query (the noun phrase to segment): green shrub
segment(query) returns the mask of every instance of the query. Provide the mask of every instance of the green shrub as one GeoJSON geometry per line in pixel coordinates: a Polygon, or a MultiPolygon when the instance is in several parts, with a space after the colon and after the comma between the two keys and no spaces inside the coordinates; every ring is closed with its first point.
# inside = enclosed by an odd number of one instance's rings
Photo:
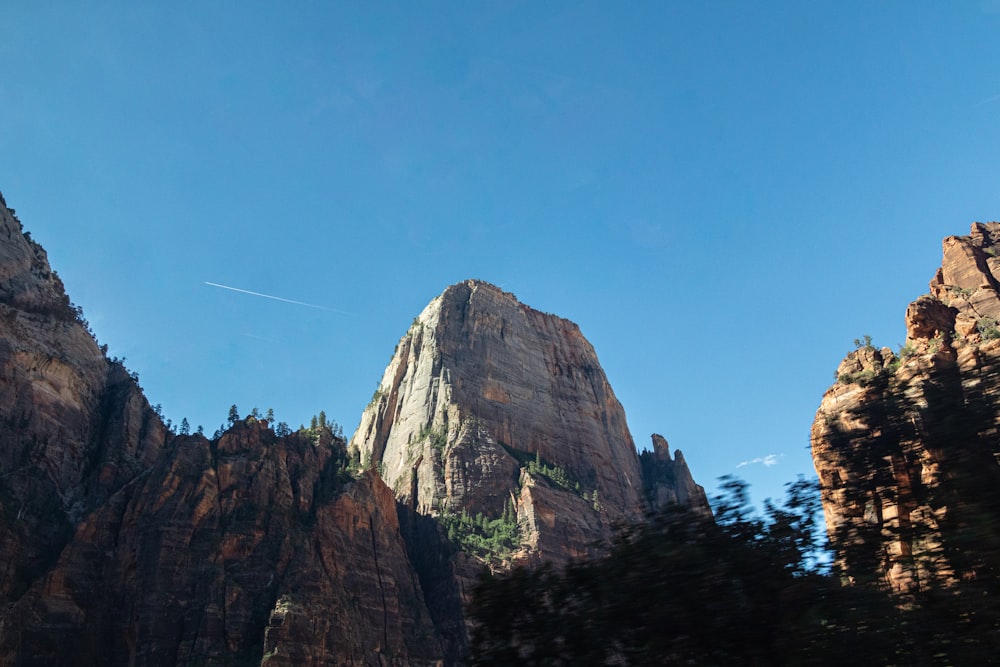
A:
{"type": "Polygon", "coordinates": [[[520,546],[520,532],[512,502],[507,502],[502,517],[491,519],[478,512],[474,517],[465,511],[460,514],[444,513],[437,519],[445,529],[449,540],[459,549],[489,562],[499,561],[509,557],[513,551],[520,546]]]}
{"type": "Polygon", "coordinates": [[[442,450],[447,446],[448,433],[446,428],[443,425],[436,429],[430,426],[426,426],[422,427],[418,435],[419,440],[427,439],[434,449],[442,450]]]}
{"type": "Polygon", "coordinates": [[[977,322],[977,329],[984,341],[1000,338],[1000,328],[998,328],[998,322],[995,318],[989,317],[982,317],[977,322]]]}

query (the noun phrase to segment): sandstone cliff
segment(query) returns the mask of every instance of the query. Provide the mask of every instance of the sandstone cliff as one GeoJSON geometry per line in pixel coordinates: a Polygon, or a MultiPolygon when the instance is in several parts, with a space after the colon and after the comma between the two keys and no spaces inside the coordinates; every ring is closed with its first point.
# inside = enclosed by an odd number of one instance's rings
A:
{"type": "Polygon", "coordinates": [[[107,360],[38,245],[32,241],[0,197],[0,597],[0,665],[232,665],[436,665],[445,654],[403,541],[393,495],[375,475],[346,476],[346,444],[321,429],[280,438],[262,421],[237,422],[218,441],[172,435],[146,401],[135,380],[120,363],[107,360]]]}
{"type": "Polygon", "coordinates": [[[839,365],[836,384],[825,393],[812,429],[813,458],[820,479],[827,524],[842,563],[855,579],[877,581],[898,592],[914,592],[932,583],[979,576],[996,567],[1000,534],[995,522],[1000,510],[1000,479],[998,427],[1000,420],[1000,294],[1000,223],[974,223],[970,236],[945,238],[943,264],[930,283],[931,293],[912,302],[906,312],[907,343],[898,353],[863,342],[839,365]]]}
{"type": "Polygon", "coordinates": [[[401,342],[353,441],[354,465],[345,442],[323,426],[279,437],[263,419],[237,419],[218,439],[173,434],[150,407],[133,374],[104,355],[47,259],[0,199],[0,665],[428,665],[460,663],[468,643],[462,604],[484,563],[501,568],[517,561],[562,561],[595,553],[595,543],[611,536],[616,522],[640,519],[645,511],[676,502],[711,512],[678,451],[672,456],[660,436],[640,462],[619,405],[589,344],[571,322],[532,310],[496,288],[473,280],[450,288],[427,307],[401,342]]]}
{"type": "MultiPolygon", "coordinates": [[[[399,344],[350,444],[365,462],[376,467],[401,502],[418,514],[447,518],[462,514],[484,516],[487,521],[507,517],[516,522],[520,538],[515,558],[538,558],[558,562],[595,553],[595,543],[612,535],[615,524],[640,519],[647,508],[642,469],[625,417],[591,346],[573,322],[523,306],[513,296],[487,283],[470,280],[448,288],[421,312],[399,344]]],[[[703,494],[679,458],[674,491],[662,495],[707,509],[703,494]]]]}
{"type": "Polygon", "coordinates": [[[156,464],[110,498],[105,505],[82,521],[55,566],[2,616],[0,664],[231,665],[431,665],[443,654],[401,537],[392,493],[371,473],[353,481],[343,475],[343,443],[331,438],[329,432],[301,433],[278,438],[265,422],[239,422],[214,444],[200,436],[174,437],[156,464]]]}
{"type": "Polygon", "coordinates": [[[63,284],[49,265],[44,250],[23,233],[20,224],[0,196],[0,536],[0,606],[15,599],[52,564],[80,521],[155,460],[166,438],[166,430],[124,367],[107,360],[63,290],[63,284]]]}

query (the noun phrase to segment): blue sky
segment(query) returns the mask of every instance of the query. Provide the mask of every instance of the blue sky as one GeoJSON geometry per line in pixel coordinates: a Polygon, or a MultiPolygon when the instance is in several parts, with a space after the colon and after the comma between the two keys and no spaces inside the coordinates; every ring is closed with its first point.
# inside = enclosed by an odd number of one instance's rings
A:
{"type": "Polygon", "coordinates": [[[1000,2],[335,3],[331,2],[80,3],[11,1],[0,4],[0,189],[49,256],[101,341],[138,373],[150,399],[177,423],[183,416],[213,432],[232,405],[275,409],[278,418],[297,426],[322,409],[352,432],[398,339],[421,308],[448,285],[473,276],[499,285],[533,307],[575,320],[595,346],[641,448],[654,430],[683,450],[697,480],[712,490],[719,475],[741,474],[757,497],[781,495],[783,483],[813,472],[807,446],[811,420],[841,358],[862,334],[893,347],[903,342],[905,306],[928,288],[946,235],[966,234],[971,221],[997,219],[1000,123],[1000,2]],[[213,287],[206,281],[325,307],[314,308],[213,287]]]}

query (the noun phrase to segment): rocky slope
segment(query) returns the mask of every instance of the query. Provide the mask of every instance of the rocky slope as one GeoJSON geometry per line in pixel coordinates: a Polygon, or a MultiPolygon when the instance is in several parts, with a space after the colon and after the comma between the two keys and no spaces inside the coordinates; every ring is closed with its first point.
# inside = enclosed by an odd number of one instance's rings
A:
{"type": "Polygon", "coordinates": [[[836,384],[825,393],[812,429],[813,458],[820,480],[828,528],[840,558],[854,578],[878,582],[898,592],[915,592],[932,582],[952,582],[959,578],[974,578],[997,566],[1000,540],[996,519],[1000,510],[1000,438],[1000,331],[997,326],[1000,308],[1000,223],[973,223],[970,236],[945,238],[942,265],[930,283],[930,293],[915,300],[906,311],[907,343],[898,353],[863,342],[839,365],[836,384]]]}
{"type": "MultiPolygon", "coordinates": [[[[591,346],[574,323],[520,304],[514,296],[487,283],[471,280],[451,286],[421,312],[399,344],[350,444],[363,461],[376,467],[402,503],[418,514],[449,517],[464,513],[498,520],[506,515],[516,521],[521,538],[514,558],[559,561],[595,554],[595,542],[612,536],[614,524],[640,519],[648,508],[642,470],[623,412],[591,346]]],[[[676,475],[663,474],[652,496],[683,500],[707,511],[704,493],[693,481],[681,457],[674,463],[668,453],[659,460],[676,475]]]]}

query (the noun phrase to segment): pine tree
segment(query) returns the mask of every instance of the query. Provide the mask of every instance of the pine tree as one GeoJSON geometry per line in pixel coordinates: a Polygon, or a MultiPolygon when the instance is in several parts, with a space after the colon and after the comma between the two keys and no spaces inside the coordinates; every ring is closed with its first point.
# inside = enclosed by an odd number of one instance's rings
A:
{"type": "Polygon", "coordinates": [[[230,426],[234,425],[240,419],[238,409],[234,403],[229,409],[228,418],[228,422],[230,426]]]}
{"type": "Polygon", "coordinates": [[[190,425],[188,420],[185,416],[181,422],[179,431],[180,435],[190,435],[190,425]]]}
{"type": "Polygon", "coordinates": [[[325,412],[321,410],[318,416],[318,424],[320,428],[326,428],[327,424],[327,418],[325,412]]]}
{"type": "Polygon", "coordinates": [[[273,423],[275,419],[275,416],[273,408],[268,408],[266,414],[266,418],[268,422],[272,422],[273,423]]]}

